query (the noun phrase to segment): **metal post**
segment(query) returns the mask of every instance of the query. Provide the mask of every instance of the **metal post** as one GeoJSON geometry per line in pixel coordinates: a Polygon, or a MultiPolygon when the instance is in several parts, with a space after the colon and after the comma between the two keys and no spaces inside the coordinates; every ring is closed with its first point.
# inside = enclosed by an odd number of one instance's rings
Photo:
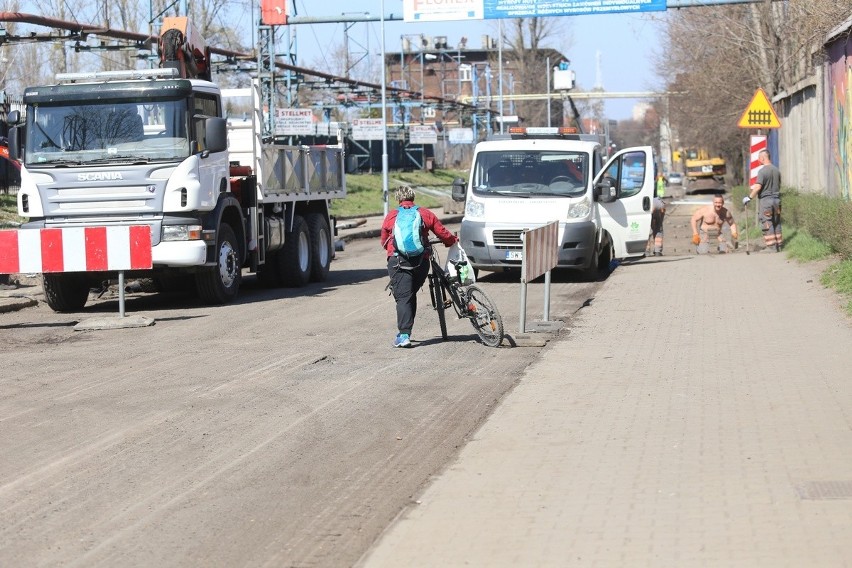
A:
{"type": "Polygon", "coordinates": [[[520,304],[519,327],[519,331],[521,334],[525,333],[526,307],[527,291],[527,284],[524,280],[521,285],[520,304]]]}
{"type": "Polygon", "coordinates": [[[499,28],[498,51],[498,58],[499,76],[498,80],[499,86],[499,107],[501,120],[500,121],[500,133],[504,134],[504,107],[503,94],[504,90],[503,85],[503,61],[502,54],[503,34],[502,19],[498,19],[499,28]]]}
{"type": "Polygon", "coordinates": [[[551,128],[551,99],[550,95],[551,79],[550,80],[551,75],[550,60],[549,55],[546,59],[546,68],[547,80],[546,85],[547,101],[546,105],[547,111],[547,126],[551,128]]]}
{"type": "Polygon", "coordinates": [[[383,198],[383,211],[386,216],[389,208],[388,201],[389,192],[388,187],[388,165],[387,142],[387,133],[386,110],[387,106],[386,97],[386,72],[385,49],[385,34],[384,17],[385,11],[384,0],[381,0],[381,86],[382,111],[382,124],[383,128],[382,145],[382,176],[383,198]]]}
{"type": "Polygon", "coordinates": [[[120,317],[125,317],[125,286],[124,271],[119,271],[118,276],[119,302],[119,309],[120,317]]]}
{"type": "Polygon", "coordinates": [[[550,298],[551,276],[551,270],[545,271],[545,278],[544,283],[545,287],[544,292],[544,308],[543,317],[545,322],[550,321],[550,298]]]}

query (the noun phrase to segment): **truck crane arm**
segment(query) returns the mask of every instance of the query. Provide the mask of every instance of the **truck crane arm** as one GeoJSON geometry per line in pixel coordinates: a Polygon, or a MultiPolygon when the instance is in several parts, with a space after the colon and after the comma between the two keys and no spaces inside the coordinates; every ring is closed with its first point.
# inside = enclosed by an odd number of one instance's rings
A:
{"type": "Polygon", "coordinates": [[[211,81],[210,56],[210,49],[198,31],[192,26],[187,17],[166,17],[163,21],[159,40],[160,62],[160,68],[177,68],[181,78],[196,78],[211,81]]]}

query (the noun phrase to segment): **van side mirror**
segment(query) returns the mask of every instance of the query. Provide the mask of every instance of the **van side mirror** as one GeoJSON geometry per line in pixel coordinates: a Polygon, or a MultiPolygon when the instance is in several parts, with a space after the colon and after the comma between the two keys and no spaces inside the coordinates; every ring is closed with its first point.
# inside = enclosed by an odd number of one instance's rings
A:
{"type": "Polygon", "coordinates": [[[464,179],[460,178],[455,178],[452,183],[452,199],[457,202],[462,202],[465,200],[466,192],[466,183],[464,179]]]}
{"type": "Polygon", "coordinates": [[[611,177],[604,177],[594,186],[594,196],[596,201],[600,201],[606,203],[610,203],[616,201],[618,197],[618,190],[611,177]]]}

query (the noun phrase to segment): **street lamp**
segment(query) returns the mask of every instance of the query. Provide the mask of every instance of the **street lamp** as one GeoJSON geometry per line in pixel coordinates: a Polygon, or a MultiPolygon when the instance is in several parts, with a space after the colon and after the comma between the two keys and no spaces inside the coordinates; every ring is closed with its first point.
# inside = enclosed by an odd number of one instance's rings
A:
{"type": "Polygon", "coordinates": [[[499,32],[498,49],[498,69],[499,75],[498,79],[499,87],[499,101],[500,123],[500,133],[504,134],[504,110],[503,91],[504,93],[503,84],[503,59],[502,55],[503,37],[503,32],[502,19],[498,19],[499,32]]]}
{"type": "Polygon", "coordinates": [[[382,116],[382,175],[383,197],[383,211],[386,216],[388,212],[388,199],[389,195],[388,184],[388,164],[387,141],[387,134],[386,111],[387,106],[386,97],[386,71],[385,48],[385,36],[384,15],[385,13],[384,0],[381,0],[381,14],[380,18],[381,38],[381,86],[382,116]]]}

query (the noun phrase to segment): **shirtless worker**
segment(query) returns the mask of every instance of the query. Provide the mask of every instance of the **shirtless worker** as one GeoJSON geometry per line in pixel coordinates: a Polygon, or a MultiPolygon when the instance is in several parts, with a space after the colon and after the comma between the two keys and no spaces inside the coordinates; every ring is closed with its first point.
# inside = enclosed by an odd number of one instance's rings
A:
{"type": "Polygon", "coordinates": [[[713,199],[712,205],[706,205],[697,210],[691,218],[691,225],[693,234],[692,243],[698,246],[697,253],[702,254],[709,252],[709,241],[711,237],[717,237],[719,253],[727,253],[727,245],[722,230],[724,223],[729,224],[732,239],[737,241],[738,233],[736,224],[730,211],[724,205],[724,197],[717,194],[713,199]]]}

